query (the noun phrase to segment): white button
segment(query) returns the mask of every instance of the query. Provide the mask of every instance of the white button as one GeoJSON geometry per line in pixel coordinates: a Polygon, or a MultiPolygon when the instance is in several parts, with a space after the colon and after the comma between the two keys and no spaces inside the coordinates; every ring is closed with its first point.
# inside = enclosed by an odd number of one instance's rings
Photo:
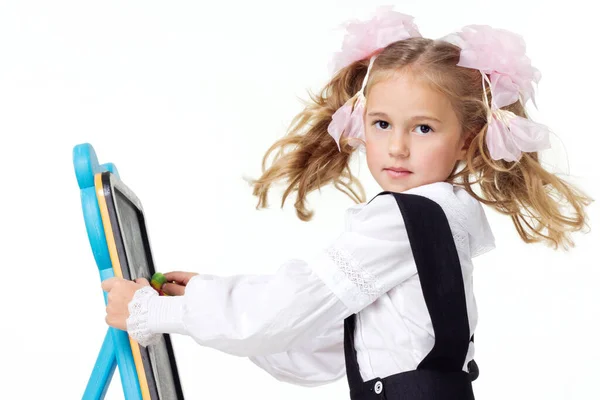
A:
{"type": "Polygon", "coordinates": [[[376,394],[380,394],[382,392],[383,386],[382,382],[381,381],[377,381],[375,384],[374,389],[376,394]]]}

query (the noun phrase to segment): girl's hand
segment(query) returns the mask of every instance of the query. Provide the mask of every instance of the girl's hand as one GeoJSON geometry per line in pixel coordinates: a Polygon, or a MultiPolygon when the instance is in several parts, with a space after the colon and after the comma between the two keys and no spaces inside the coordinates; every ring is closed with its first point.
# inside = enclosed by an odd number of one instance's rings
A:
{"type": "Polygon", "coordinates": [[[172,272],[166,273],[164,275],[167,280],[167,282],[163,284],[161,290],[168,295],[177,296],[185,294],[185,288],[188,283],[192,277],[196,276],[199,273],[176,271],[172,272]]]}
{"type": "Polygon", "coordinates": [[[138,278],[135,282],[121,278],[114,277],[103,280],[101,285],[103,290],[108,293],[108,300],[106,310],[107,314],[105,320],[107,324],[115,328],[126,331],[126,321],[129,316],[128,305],[137,290],[145,286],[149,286],[149,282],[143,278],[138,278]]]}

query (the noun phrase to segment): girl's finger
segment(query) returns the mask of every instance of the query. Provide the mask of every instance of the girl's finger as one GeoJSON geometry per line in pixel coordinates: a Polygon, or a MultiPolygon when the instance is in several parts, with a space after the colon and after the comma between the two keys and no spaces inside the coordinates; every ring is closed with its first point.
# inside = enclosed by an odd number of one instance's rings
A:
{"type": "Polygon", "coordinates": [[[135,281],[135,282],[144,286],[148,286],[150,285],[147,279],[143,278],[137,278],[135,281]]]}
{"type": "Polygon", "coordinates": [[[121,280],[121,278],[115,277],[110,277],[112,278],[108,278],[101,282],[101,286],[103,290],[103,291],[108,292],[113,288],[116,283],[117,282],[121,280]]]}
{"type": "Polygon", "coordinates": [[[185,292],[185,286],[173,283],[166,283],[162,286],[161,290],[165,293],[172,296],[180,296],[184,294],[185,292]]]}
{"type": "Polygon", "coordinates": [[[198,275],[195,273],[179,271],[172,271],[174,272],[169,272],[164,274],[164,275],[167,280],[168,281],[172,282],[173,281],[181,284],[186,285],[193,276],[198,275]]]}

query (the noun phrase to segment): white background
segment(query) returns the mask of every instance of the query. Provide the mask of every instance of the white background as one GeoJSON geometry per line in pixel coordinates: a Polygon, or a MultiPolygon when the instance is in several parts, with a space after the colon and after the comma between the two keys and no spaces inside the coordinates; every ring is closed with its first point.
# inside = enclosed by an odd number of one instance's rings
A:
{"type": "MultiPolygon", "coordinates": [[[[340,48],[343,32],[335,28],[349,18],[370,18],[377,2],[354,1],[242,2],[23,1],[0,2],[0,266],[5,277],[0,295],[0,333],[3,344],[0,359],[0,384],[7,399],[81,398],[106,330],[100,282],[85,231],[78,189],[72,165],[72,148],[86,141],[94,146],[101,162],[115,162],[123,180],[143,201],[158,271],[185,270],[215,274],[272,273],[288,258],[305,257],[339,233],[344,209],[353,204],[349,198],[329,187],[310,196],[310,206],[317,210],[313,223],[302,223],[294,216],[293,197],[281,211],[276,191],[270,198],[270,210],[255,211],[256,200],[241,176],[258,177],[264,151],[279,137],[302,106],[298,98],[307,98],[306,90],[318,91],[328,78],[327,64],[332,53],[340,48]]],[[[476,259],[475,285],[480,314],[476,338],[476,358],[482,374],[474,384],[477,399],[600,399],[599,282],[598,205],[589,208],[592,233],[574,235],[578,246],[568,254],[521,242],[509,218],[486,208],[497,242],[497,250],[476,259]]],[[[537,94],[539,110],[531,114],[559,135],[546,160],[597,199],[599,193],[598,140],[597,18],[588,2],[496,1],[398,1],[395,10],[414,15],[424,37],[438,38],[469,24],[487,24],[516,31],[525,37],[530,58],[543,75],[537,94]]],[[[184,391],[189,399],[236,398],[347,399],[347,380],[312,389],[280,383],[248,360],[199,346],[189,337],[173,336],[184,391]]],[[[379,192],[362,159],[355,170],[372,196],[379,192]]],[[[106,399],[123,399],[117,371],[106,399]]]]}

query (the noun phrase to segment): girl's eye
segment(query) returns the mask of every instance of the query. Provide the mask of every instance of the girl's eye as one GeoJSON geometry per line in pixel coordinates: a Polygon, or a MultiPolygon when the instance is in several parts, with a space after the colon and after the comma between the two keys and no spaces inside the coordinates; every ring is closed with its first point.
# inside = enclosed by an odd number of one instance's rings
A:
{"type": "MultiPolygon", "coordinates": [[[[417,132],[421,135],[425,135],[431,132],[433,132],[433,130],[430,126],[425,124],[422,124],[417,126],[417,132]]],[[[375,120],[372,125],[375,125],[381,129],[385,130],[390,127],[389,123],[383,120],[375,120]]]]}
{"type": "Polygon", "coordinates": [[[417,133],[426,134],[427,134],[434,131],[433,130],[429,125],[422,124],[417,126],[417,133]],[[424,127],[426,129],[420,129],[424,127]]]}
{"type": "Polygon", "coordinates": [[[388,122],[381,120],[377,120],[373,122],[373,125],[376,125],[380,123],[384,125],[379,125],[380,128],[385,130],[390,124],[388,122]]]}

